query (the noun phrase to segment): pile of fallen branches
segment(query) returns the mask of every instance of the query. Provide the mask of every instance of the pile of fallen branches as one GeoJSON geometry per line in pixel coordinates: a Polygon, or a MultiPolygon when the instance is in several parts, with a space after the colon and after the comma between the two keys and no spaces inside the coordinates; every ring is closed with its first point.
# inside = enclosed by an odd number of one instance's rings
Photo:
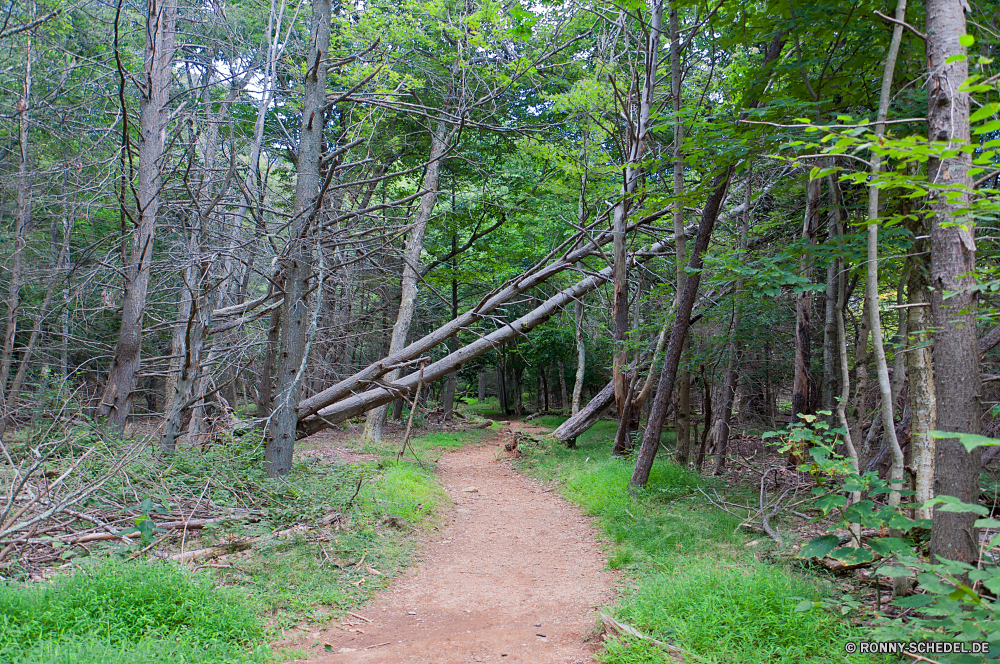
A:
{"type": "Polygon", "coordinates": [[[738,527],[764,532],[780,545],[784,542],[779,531],[773,520],[784,511],[806,519],[810,516],[794,511],[796,507],[815,499],[809,492],[816,484],[799,472],[772,466],[764,469],[759,485],[758,501],[756,505],[735,503],[728,501],[713,488],[710,493],[699,487],[698,491],[714,506],[742,520],[738,527]],[[800,496],[805,493],[805,497],[800,496]]]}
{"type": "Polygon", "coordinates": [[[183,542],[193,532],[212,525],[261,515],[259,506],[267,491],[233,481],[223,473],[206,473],[197,484],[190,484],[192,474],[177,471],[172,462],[155,457],[158,440],[154,433],[132,441],[121,441],[95,425],[78,421],[67,422],[56,419],[44,430],[18,432],[28,439],[23,442],[0,442],[3,463],[0,467],[0,575],[38,577],[42,569],[66,564],[75,556],[92,554],[95,543],[113,542],[147,550],[168,537],[179,536],[183,542]],[[227,498],[228,505],[217,505],[212,496],[221,491],[227,498]]]}

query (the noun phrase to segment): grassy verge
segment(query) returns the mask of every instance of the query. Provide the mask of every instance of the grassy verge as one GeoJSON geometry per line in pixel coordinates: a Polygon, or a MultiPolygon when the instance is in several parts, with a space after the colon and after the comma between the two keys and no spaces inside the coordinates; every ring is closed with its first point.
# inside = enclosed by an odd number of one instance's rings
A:
{"type": "MultiPolygon", "coordinates": [[[[616,613],[618,619],[659,640],[668,642],[690,653],[685,661],[733,664],[848,662],[856,663],[883,661],[861,656],[848,657],[843,650],[845,642],[864,638],[865,631],[826,611],[796,612],[796,605],[803,600],[821,600],[831,592],[831,584],[768,556],[761,543],[751,548],[738,529],[738,519],[710,505],[695,488],[717,485],[716,480],[700,476],[661,457],[655,464],[646,490],[633,494],[626,489],[634,463],[610,457],[609,450],[616,423],[603,421],[577,440],[577,449],[543,444],[520,461],[527,473],[562,485],[562,494],[595,517],[610,546],[610,565],[623,571],[627,580],[616,613]]],[[[602,660],[610,664],[631,664],[675,661],[661,647],[637,640],[619,641],[609,641],[602,660]]],[[[541,418],[540,425],[553,426],[562,420],[558,418],[541,418]]]]}
{"type": "MultiPolygon", "coordinates": [[[[247,507],[261,516],[207,526],[198,538],[188,535],[187,550],[255,537],[253,548],[190,568],[154,558],[177,550],[180,543],[169,538],[135,560],[140,544],[126,547],[114,543],[91,545],[89,552],[72,550],[76,570],[47,582],[0,586],[0,660],[3,664],[92,662],[97,664],[262,662],[277,661],[301,654],[287,649],[275,655],[267,644],[277,641],[300,642],[304,635],[366,601],[412,560],[416,531],[434,527],[447,497],[434,474],[434,461],[443,451],[491,434],[482,430],[464,433],[427,433],[412,440],[424,463],[395,459],[397,443],[388,440],[370,460],[359,463],[305,459],[295,463],[291,473],[277,480],[263,477],[261,450],[248,441],[231,441],[205,453],[195,450],[180,451],[166,468],[153,458],[134,465],[122,487],[122,505],[136,502],[123,492],[133,487],[163,509],[179,505],[180,496],[201,496],[217,505],[247,507]],[[275,540],[270,534],[294,527],[294,535],[275,540]]],[[[163,517],[155,511],[149,513],[154,522],[163,517]]]]}

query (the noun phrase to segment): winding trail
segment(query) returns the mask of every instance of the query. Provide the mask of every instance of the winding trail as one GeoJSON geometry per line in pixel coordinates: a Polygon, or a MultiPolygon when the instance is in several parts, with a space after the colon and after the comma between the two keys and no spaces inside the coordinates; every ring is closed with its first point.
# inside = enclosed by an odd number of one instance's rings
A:
{"type": "Polygon", "coordinates": [[[580,511],[533,480],[514,471],[506,461],[497,461],[497,439],[444,454],[439,463],[440,477],[453,503],[444,525],[421,545],[422,563],[412,568],[362,609],[355,611],[373,622],[351,619],[363,633],[334,628],[321,633],[318,641],[329,643],[331,652],[314,646],[317,655],[307,661],[324,663],[401,662],[444,664],[475,662],[551,664],[587,664],[600,647],[598,638],[587,639],[594,633],[596,608],[612,599],[614,579],[596,541],[596,532],[580,511]]]}

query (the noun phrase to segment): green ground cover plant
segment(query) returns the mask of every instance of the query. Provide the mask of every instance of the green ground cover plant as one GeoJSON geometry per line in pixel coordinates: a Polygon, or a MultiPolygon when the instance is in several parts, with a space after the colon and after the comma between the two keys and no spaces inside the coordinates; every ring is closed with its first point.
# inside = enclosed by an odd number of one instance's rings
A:
{"type": "Polygon", "coordinates": [[[261,644],[266,633],[256,600],[242,591],[217,587],[207,575],[197,575],[177,565],[144,561],[128,563],[109,558],[86,565],[75,573],[28,586],[16,585],[0,586],[0,661],[12,663],[53,664],[138,664],[171,662],[197,664],[216,662],[252,663],[268,661],[269,649],[261,644]]]}

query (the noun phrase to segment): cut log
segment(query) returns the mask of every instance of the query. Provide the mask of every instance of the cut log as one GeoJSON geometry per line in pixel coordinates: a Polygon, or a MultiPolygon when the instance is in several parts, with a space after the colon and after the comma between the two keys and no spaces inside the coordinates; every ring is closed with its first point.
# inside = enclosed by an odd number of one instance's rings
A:
{"type": "Polygon", "coordinates": [[[615,402],[614,382],[611,381],[596,395],[591,399],[589,403],[576,414],[567,420],[549,435],[562,442],[573,440],[593,426],[615,402]]]}

